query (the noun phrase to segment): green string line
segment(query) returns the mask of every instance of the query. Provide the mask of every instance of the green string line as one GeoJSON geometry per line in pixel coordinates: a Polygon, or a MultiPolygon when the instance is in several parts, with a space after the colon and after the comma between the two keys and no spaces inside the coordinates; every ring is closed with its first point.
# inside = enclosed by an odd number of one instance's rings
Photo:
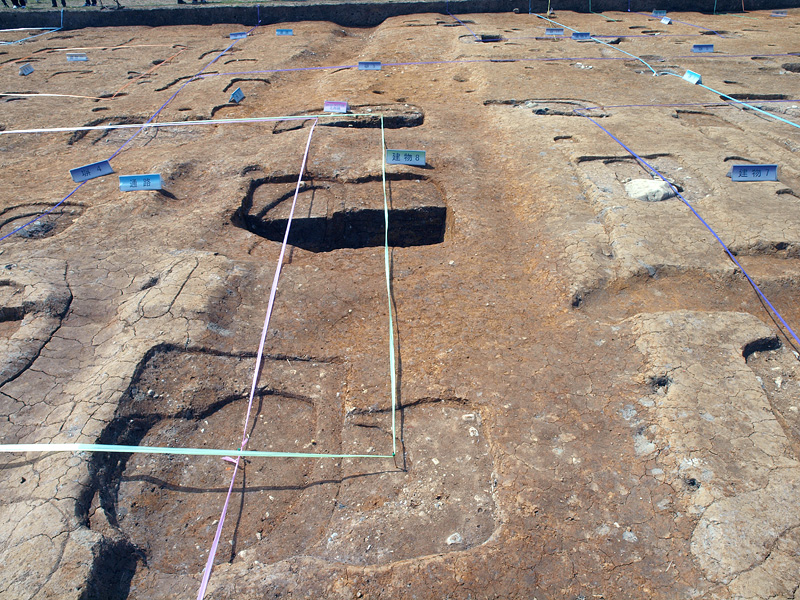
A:
{"type": "Polygon", "coordinates": [[[380,117],[381,128],[382,181],[383,185],[385,232],[385,271],[388,299],[389,329],[390,380],[391,389],[392,415],[392,456],[396,456],[396,378],[395,355],[395,347],[393,325],[392,302],[390,275],[390,268],[388,234],[389,223],[388,216],[388,200],[386,178],[386,163],[385,159],[386,151],[384,121],[382,113],[380,117]]]}
{"type": "Polygon", "coordinates": [[[620,22],[620,20],[615,19],[605,16],[604,14],[593,11],[592,12],[591,4],[591,0],[589,0],[589,12],[596,15],[600,16],[606,19],[611,22],[620,22]]]}
{"type": "Polygon", "coordinates": [[[619,48],[614,45],[612,45],[597,38],[591,37],[590,39],[603,45],[607,46],[612,49],[627,55],[640,62],[646,66],[655,76],[657,73],[650,64],[640,57],[619,48]]]}
{"type": "Polygon", "coordinates": [[[329,454],[323,453],[302,453],[221,449],[160,447],[73,443],[69,444],[47,443],[35,444],[12,444],[0,445],[0,453],[47,452],[100,452],[142,454],[161,454],[184,455],[245,457],[263,458],[268,457],[311,458],[394,458],[390,455],[329,454]]]}
{"type": "MultiPolygon", "coordinates": [[[[384,116],[380,114],[381,132],[382,176],[384,201],[385,239],[385,272],[388,299],[390,376],[392,411],[392,455],[355,454],[298,453],[269,451],[250,451],[217,449],[185,448],[96,444],[61,444],[53,443],[31,444],[12,444],[0,445],[0,453],[47,452],[100,452],[215,456],[255,457],[262,458],[275,457],[298,458],[394,458],[396,454],[396,362],[389,259],[388,228],[388,199],[386,177],[384,116]]],[[[377,116],[369,113],[361,115],[357,113],[349,116],[377,116]]],[[[278,120],[281,118],[262,118],[262,120],[278,120]]],[[[319,115],[332,117],[342,115],[319,115]]]]}
{"type": "MultiPolygon", "coordinates": [[[[773,119],[780,121],[796,128],[800,128],[800,124],[778,116],[750,104],[734,98],[701,83],[697,83],[696,85],[719,95],[719,96],[763,114],[773,119]]],[[[668,72],[663,73],[665,74],[674,76],[683,79],[680,75],[668,72]]]]}
{"type": "Polygon", "coordinates": [[[608,21],[611,22],[622,22],[618,19],[615,19],[607,16],[602,13],[598,13],[593,11],[589,11],[593,14],[600,16],[604,18],[608,21]]]}
{"type": "Polygon", "coordinates": [[[696,84],[701,87],[717,94],[727,99],[752,109],[774,119],[782,122],[800,129],[800,125],[794,122],[776,115],[745,102],[738,100],[705,85],[701,83],[696,84]]]}

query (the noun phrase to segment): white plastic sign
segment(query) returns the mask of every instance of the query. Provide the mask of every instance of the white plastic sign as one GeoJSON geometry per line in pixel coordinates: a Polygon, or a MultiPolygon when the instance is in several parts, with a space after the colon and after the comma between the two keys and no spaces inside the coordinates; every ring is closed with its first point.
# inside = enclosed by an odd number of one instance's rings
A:
{"type": "Polygon", "coordinates": [[[347,101],[324,101],[324,112],[341,113],[343,114],[348,112],[349,107],[347,101]]]}
{"type": "Polygon", "coordinates": [[[412,150],[386,149],[386,164],[400,164],[420,166],[426,165],[426,151],[412,150]]]}
{"type": "Polygon", "coordinates": [[[683,77],[683,79],[692,84],[702,83],[701,75],[688,69],[683,77]]]}

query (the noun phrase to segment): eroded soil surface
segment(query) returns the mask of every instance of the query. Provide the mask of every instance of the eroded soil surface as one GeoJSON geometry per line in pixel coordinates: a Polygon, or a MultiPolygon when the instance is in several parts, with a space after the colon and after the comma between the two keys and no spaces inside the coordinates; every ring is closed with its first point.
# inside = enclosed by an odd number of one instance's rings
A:
{"type": "MultiPolygon", "coordinates": [[[[250,26],[128,28],[64,31],[0,49],[0,165],[3,175],[0,236],[70,196],[48,215],[0,243],[0,443],[86,443],[238,449],[264,316],[306,144],[325,101],[349,101],[352,114],[320,118],[314,128],[247,435],[249,450],[386,456],[393,450],[389,358],[389,305],[393,311],[397,359],[396,458],[250,458],[237,475],[209,588],[209,598],[608,598],[799,599],[800,582],[800,350],[707,229],[677,196],[653,203],[630,196],[625,185],[660,171],[719,235],[790,326],[800,327],[800,133],[790,122],[800,121],[799,12],[787,17],[679,14],[670,26],[637,13],[558,14],[550,18],[606,44],[543,35],[553,24],[528,14],[418,15],[396,18],[369,30],[319,22],[291,23],[294,36],[276,36],[274,26],[257,28],[232,46],[228,34],[250,26]],[[427,151],[426,166],[386,165],[391,299],[385,277],[381,114],[386,148],[427,151]],[[735,183],[725,175],[733,164],[779,164],[779,181],[735,183]],[[117,175],[160,173],[164,191],[120,192],[117,175]],[[68,170],[110,158],[114,173],[75,187],[68,170]],[[687,68],[699,73],[708,87],[766,110],[761,114],[680,79],[687,68]],[[24,133],[14,130],[128,124],[130,128],[24,133]],[[198,120],[294,116],[296,120],[202,124],[198,120]],[[181,125],[138,130],[161,107],[155,122],[181,125]],[[379,72],[354,68],[368,59],[385,63],[379,72]],[[87,53],[86,62],[66,62],[66,51],[87,53]],[[714,53],[691,53],[696,43],[714,43],[714,53]],[[638,162],[600,126],[645,159],[638,162]],[[245,96],[237,105],[228,98],[238,86],[245,96]]],[[[230,462],[214,456],[43,452],[0,455],[0,596],[7,598],[142,599],[195,597],[233,471],[230,462]]]]}

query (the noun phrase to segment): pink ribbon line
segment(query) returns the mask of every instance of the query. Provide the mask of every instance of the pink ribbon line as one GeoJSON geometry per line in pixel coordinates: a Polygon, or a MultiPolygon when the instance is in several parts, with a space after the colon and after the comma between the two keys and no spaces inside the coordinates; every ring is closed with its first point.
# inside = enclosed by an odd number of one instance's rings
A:
{"type": "MultiPolygon", "coordinates": [[[[311,141],[318,119],[314,119],[308,138],[295,192],[289,215],[280,253],[271,288],[264,324],[262,329],[246,416],[242,441],[240,450],[244,450],[248,441],[247,432],[255,395],[258,384],[267,332],[272,314],[280,275],[286,251],[291,224],[307,161],[311,141]]],[[[201,585],[196,600],[203,600],[209,581],[233,489],[241,458],[237,456],[235,460],[225,457],[234,464],[234,470],[229,488],[203,574],[201,585]]]]}

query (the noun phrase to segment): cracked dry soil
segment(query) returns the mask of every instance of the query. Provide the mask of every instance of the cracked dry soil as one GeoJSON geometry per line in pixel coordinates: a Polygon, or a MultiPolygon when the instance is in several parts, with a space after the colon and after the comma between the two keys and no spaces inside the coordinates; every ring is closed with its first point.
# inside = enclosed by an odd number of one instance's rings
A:
{"type": "MultiPolygon", "coordinates": [[[[654,78],[640,62],[624,59],[614,46],[680,73],[690,67],[715,89],[753,100],[797,97],[800,74],[788,68],[800,25],[794,13],[782,19],[684,14],[682,21],[726,33],[710,38],[679,22],[667,27],[643,15],[557,15],[578,30],[623,38],[611,47],[541,37],[546,23],[523,13],[464,15],[471,28],[503,39],[479,44],[442,14],[399,17],[367,30],[319,22],[293,23],[294,37],[276,37],[273,26],[259,28],[183,89],[159,116],[160,121],[317,114],[326,100],[346,100],[361,112],[386,115],[388,147],[427,150],[427,167],[389,165],[392,300],[398,350],[398,463],[384,459],[251,459],[238,475],[208,598],[672,598],[797,600],[800,583],[800,424],[796,351],[732,262],[680,201],[643,202],[627,196],[625,182],[649,175],[600,129],[572,109],[595,106],[604,125],[669,177],[724,239],[791,325],[799,324],[800,182],[797,129],[721,102],[714,94],[670,76],[654,78]],[[733,184],[724,174],[735,162],[780,163],[780,182],[733,184]],[[459,62],[389,67],[373,73],[341,68],[245,74],[239,72],[347,65],[358,60],[459,62]],[[716,54],[692,57],[690,44],[712,39],[716,54]],[[227,102],[231,87],[246,93],[239,105],[227,102]]],[[[111,163],[118,174],[161,173],[166,192],[121,193],[115,176],[91,180],[34,228],[0,242],[0,443],[95,442],[149,446],[238,447],[258,341],[285,220],[311,122],[303,121],[151,129],[139,134],[111,163]]],[[[251,449],[383,455],[391,452],[387,304],[382,245],[381,143],[377,117],[338,118],[315,129],[249,431],[251,449]]],[[[195,596],[231,473],[229,462],[210,457],[35,453],[0,456],[0,598],[183,598],[195,596]]],[[[0,51],[2,91],[92,98],[3,96],[0,130],[143,121],[224,48],[234,26],[97,29],[61,32],[0,51]],[[86,47],[90,60],[73,69],[62,52],[86,47]],[[31,76],[17,76],[19,60],[33,64],[31,76]]],[[[0,230],[4,234],[73,190],[67,170],[111,156],[136,130],[0,136],[3,189],[0,230]]],[[[763,109],[796,121],[797,103],[762,103],[763,109]]]]}

